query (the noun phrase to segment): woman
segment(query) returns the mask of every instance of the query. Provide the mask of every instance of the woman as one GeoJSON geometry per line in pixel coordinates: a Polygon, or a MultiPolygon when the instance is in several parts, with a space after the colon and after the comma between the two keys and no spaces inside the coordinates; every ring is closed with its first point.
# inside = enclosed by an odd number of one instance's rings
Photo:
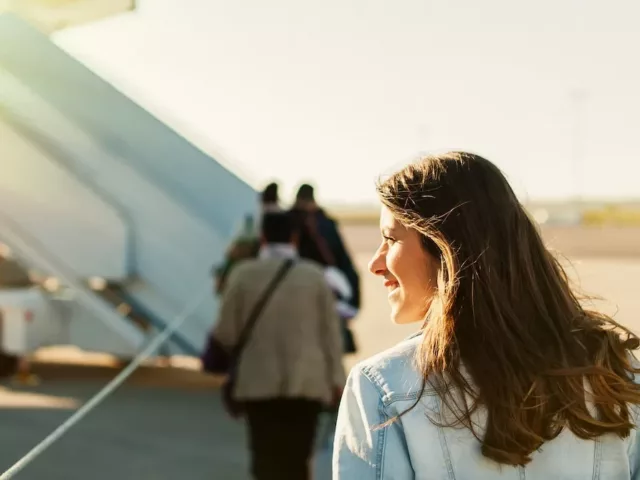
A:
{"type": "Polygon", "coordinates": [[[402,169],[377,187],[383,205],[380,222],[383,239],[369,267],[387,287],[392,319],[397,323],[422,322],[419,334],[352,369],[341,404],[334,450],[334,478],[381,479],[604,479],[611,480],[640,478],[640,461],[636,436],[640,390],[635,375],[640,372],[631,351],[639,346],[639,339],[608,317],[583,309],[561,266],[547,250],[539,234],[500,171],[486,159],[463,152],[427,157],[402,169]]]}

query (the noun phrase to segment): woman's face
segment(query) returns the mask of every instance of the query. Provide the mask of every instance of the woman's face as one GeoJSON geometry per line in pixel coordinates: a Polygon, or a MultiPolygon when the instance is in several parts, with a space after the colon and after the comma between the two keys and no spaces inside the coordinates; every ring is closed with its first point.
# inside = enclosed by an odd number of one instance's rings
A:
{"type": "Polygon", "coordinates": [[[380,217],[380,228],[382,236],[382,242],[369,264],[369,269],[373,274],[381,277],[388,292],[388,298],[391,308],[391,317],[394,322],[400,324],[410,323],[424,320],[435,291],[439,262],[422,247],[420,235],[416,230],[406,228],[394,217],[389,209],[383,206],[380,217]]]}

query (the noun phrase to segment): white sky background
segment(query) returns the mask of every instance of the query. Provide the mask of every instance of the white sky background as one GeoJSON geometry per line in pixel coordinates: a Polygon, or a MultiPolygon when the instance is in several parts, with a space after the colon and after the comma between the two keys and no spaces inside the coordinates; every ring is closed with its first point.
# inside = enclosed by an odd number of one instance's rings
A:
{"type": "Polygon", "coordinates": [[[589,197],[638,197],[640,181],[640,1],[634,0],[343,0],[306,1],[300,0],[140,0],[137,12],[56,34],[56,42],[126,93],[203,146],[213,145],[232,161],[231,167],[258,189],[273,178],[280,180],[284,195],[290,195],[301,181],[313,181],[321,200],[328,202],[374,202],[374,179],[422,151],[466,149],[485,155],[505,171],[519,195],[536,198],[569,197],[579,189],[589,197]],[[587,93],[581,118],[581,181],[575,181],[572,154],[574,123],[571,92],[578,89],[587,93]]]}

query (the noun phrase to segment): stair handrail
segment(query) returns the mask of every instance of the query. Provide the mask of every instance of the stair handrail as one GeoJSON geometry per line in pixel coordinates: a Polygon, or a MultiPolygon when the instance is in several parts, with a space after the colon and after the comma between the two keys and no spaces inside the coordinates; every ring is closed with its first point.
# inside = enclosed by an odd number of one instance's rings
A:
{"type": "Polygon", "coordinates": [[[96,315],[106,320],[108,325],[125,338],[132,339],[134,348],[138,349],[142,347],[146,340],[146,336],[110,305],[81,282],[74,270],[53,254],[36,238],[24,229],[5,212],[0,209],[0,239],[5,243],[21,257],[61,279],[66,286],[74,290],[81,303],[96,315]],[[113,322],[114,318],[118,318],[119,322],[113,322]]]}
{"type": "MultiPolygon", "coordinates": [[[[6,115],[6,121],[17,129],[20,134],[28,135],[27,139],[36,142],[40,141],[47,144],[46,148],[50,147],[56,152],[47,152],[48,159],[57,154],[55,161],[82,181],[86,178],[92,179],[84,173],[84,167],[81,163],[76,169],[73,165],[77,164],[72,159],[75,153],[71,151],[65,152],[64,147],[59,144],[40,128],[35,128],[28,124],[35,124],[26,115],[16,115],[16,107],[24,104],[29,105],[28,101],[14,103],[12,107],[5,107],[6,115]],[[39,137],[34,140],[33,136],[39,137]]],[[[199,354],[198,346],[189,341],[179,332],[174,332],[170,341],[190,356],[199,354]]],[[[157,328],[165,326],[166,322],[155,314],[147,319],[157,328]]],[[[121,160],[111,152],[103,152],[98,149],[97,153],[121,160]]],[[[177,203],[178,208],[187,216],[191,216],[191,212],[185,209],[183,205],[177,203]]],[[[157,193],[166,197],[168,193],[158,187],[157,193]]],[[[159,187],[154,179],[144,178],[154,186],[159,187]]],[[[129,297],[129,302],[135,302],[139,304],[134,295],[129,297]]],[[[130,280],[136,279],[136,275],[131,275],[130,280]]],[[[210,230],[218,239],[217,232],[210,230]]],[[[112,203],[121,205],[117,199],[112,203]]],[[[129,240],[134,241],[135,237],[131,236],[129,240]]],[[[0,98],[0,110],[3,105],[0,98]]],[[[146,313],[150,313],[149,309],[145,309],[146,313]]],[[[53,107],[48,108],[53,108],[55,112],[60,113],[53,107]]],[[[112,195],[108,194],[111,198],[116,198],[112,195]]],[[[129,223],[134,223],[132,218],[129,223]]],[[[127,212],[127,218],[131,218],[127,212]]],[[[92,184],[97,185],[92,180],[92,184]]],[[[169,200],[174,200],[169,196],[169,200]]],[[[78,127],[72,124],[74,128],[78,127]]]]}
{"type": "MultiPolygon", "coordinates": [[[[46,104],[47,108],[63,118],[70,125],[79,130],[88,137],[95,148],[116,161],[126,164],[139,173],[140,169],[134,164],[130,164],[120,152],[116,151],[110,146],[105,144],[103,138],[97,138],[95,134],[87,131],[79,124],[75,118],[71,117],[56,105],[52,103],[39,92],[34,90],[30,85],[26,85],[12,72],[0,68],[0,72],[7,78],[11,79],[19,86],[22,91],[27,93],[29,97],[33,97],[46,104]]],[[[182,198],[166,191],[158,180],[155,175],[144,174],[144,179],[158,189],[161,194],[179,207],[187,216],[200,222],[216,237],[224,241],[219,232],[212,225],[200,209],[192,211],[182,198]]],[[[124,96],[131,102],[140,108],[144,108],[127,96],[94,72],[88,69],[95,77],[124,96]]],[[[165,123],[171,133],[179,136],[188,141],[185,137],[165,123]]],[[[111,131],[105,132],[113,139],[120,138],[111,131]]],[[[160,119],[150,113],[152,120],[162,123],[160,119]]],[[[223,166],[231,174],[237,176],[233,171],[223,166]]],[[[192,145],[206,155],[208,154],[193,144],[192,145]]],[[[242,221],[243,216],[237,220],[238,224],[242,221]]],[[[250,214],[255,214],[257,210],[257,203],[255,210],[250,214]]],[[[82,67],[87,67],[81,63],[82,67]]]]}
{"type": "MultiPolygon", "coordinates": [[[[87,133],[75,120],[70,118],[62,111],[57,106],[52,104],[39,93],[34,91],[29,85],[25,85],[11,73],[4,70],[7,77],[15,79],[19,88],[26,93],[27,104],[41,102],[55,115],[59,116],[73,128],[78,129],[81,134],[85,137],[91,147],[95,149],[96,153],[107,156],[121,163],[129,165],[127,161],[120,153],[109,148],[105,148],[102,142],[97,140],[92,133],[87,133]]],[[[154,176],[143,175],[145,181],[155,188],[159,194],[165,197],[180,209],[186,217],[196,221],[212,234],[213,237],[220,242],[223,248],[226,239],[222,237],[221,232],[217,230],[207,221],[203,221],[201,212],[197,211],[191,211],[185,203],[178,197],[165,191],[162,186],[154,176]]],[[[43,137],[49,137],[44,132],[43,137]]],[[[238,222],[243,221],[239,217],[238,222]]]]}
{"type": "MultiPolygon", "coordinates": [[[[144,176],[144,181],[148,182],[152,187],[156,189],[157,193],[168,199],[172,203],[181,211],[184,216],[189,218],[198,222],[216,238],[221,244],[222,249],[224,249],[225,239],[221,237],[220,232],[216,230],[207,222],[202,222],[202,218],[198,215],[191,211],[177,198],[172,195],[167,193],[153,176],[144,176]]],[[[106,156],[122,164],[127,164],[127,161],[115,152],[102,150],[102,145],[95,142],[94,138],[85,132],[77,125],[54,106],[48,103],[36,93],[32,92],[28,86],[20,86],[27,92],[29,97],[34,97],[45,104],[47,109],[62,117],[73,128],[79,129],[80,132],[85,135],[90,147],[95,149],[96,153],[106,156]]],[[[14,108],[5,107],[7,111],[15,112],[14,108]]],[[[45,139],[49,136],[43,132],[40,136],[45,139]]],[[[7,77],[16,78],[9,73],[4,72],[7,77]]],[[[74,154],[65,154],[63,158],[69,158],[74,154]]],[[[114,200],[110,205],[119,204],[118,200],[114,200]]],[[[56,150],[61,151],[63,147],[58,146],[56,150]]],[[[73,168],[69,166],[67,171],[73,171],[73,168]]],[[[133,271],[137,273],[134,261],[133,271]]],[[[48,140],[53,144],[55,140],[48,140]]],[[[134,223],[132,219],[130,223],[134,223]]]]}

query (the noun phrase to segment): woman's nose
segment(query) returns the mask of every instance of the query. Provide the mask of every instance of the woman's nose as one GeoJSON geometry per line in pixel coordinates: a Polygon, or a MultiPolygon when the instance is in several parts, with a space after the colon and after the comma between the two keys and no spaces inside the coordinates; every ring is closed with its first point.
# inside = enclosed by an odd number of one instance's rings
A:
{"type": "Polygon", "coordinates": [[[386,265],[385,256],[381,250],[382,249],[378,249],[370,261],[368,265],[369,270],[372,274],[377,275],[384,275],[386,271],[386,265]]]}

